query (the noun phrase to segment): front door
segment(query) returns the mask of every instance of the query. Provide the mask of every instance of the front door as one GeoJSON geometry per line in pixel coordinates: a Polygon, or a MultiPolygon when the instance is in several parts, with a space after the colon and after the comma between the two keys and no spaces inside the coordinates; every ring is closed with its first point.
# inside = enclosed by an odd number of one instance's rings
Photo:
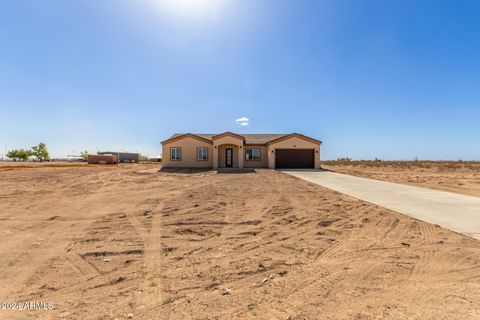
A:
{"type": "Polygon", "coordinates": [[[225,162],[226,160],[225,166],[228,167],[233,167],[233,149],[231,148],[226,148],[225,151],[226,152],[225,157],[225,162]]]}

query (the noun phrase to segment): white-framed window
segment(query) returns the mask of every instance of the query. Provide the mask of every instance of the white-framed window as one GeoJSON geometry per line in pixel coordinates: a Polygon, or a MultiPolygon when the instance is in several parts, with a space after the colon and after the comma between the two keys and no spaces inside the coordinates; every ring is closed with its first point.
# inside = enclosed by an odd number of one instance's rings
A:
{"type": "Polygon", "coordinates": [[[198,148],[197,149],[197,161],[204,161],[208,160],[208,148],[206,147],[200,147],[198,148]]]}
{"type": "Polygon", "coordinates": [[[257,161],[261,160],[261,149],[259,148],[247,148],[245,151],[246,160],[249,161],[257,161]]]}
{"type": "Polygon", "coordinates": [[[179,147],[171,147],[170,150],[170,159],[176,161],[182,160],[181,159],[182,157],[181,152],[181,148],[179,147]]]}

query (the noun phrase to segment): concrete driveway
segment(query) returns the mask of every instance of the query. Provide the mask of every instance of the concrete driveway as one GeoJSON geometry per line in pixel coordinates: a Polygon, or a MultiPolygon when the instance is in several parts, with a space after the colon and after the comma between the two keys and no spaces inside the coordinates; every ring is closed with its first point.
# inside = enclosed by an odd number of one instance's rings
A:
{"type": "Polygon", "coordinates": [[[480,240],[480,197],[469,196],[400,184],[358,177],[326,171],[316,170],[286,170],[282,172],[316,184],[395,211],[467,235],[480,240]]]}

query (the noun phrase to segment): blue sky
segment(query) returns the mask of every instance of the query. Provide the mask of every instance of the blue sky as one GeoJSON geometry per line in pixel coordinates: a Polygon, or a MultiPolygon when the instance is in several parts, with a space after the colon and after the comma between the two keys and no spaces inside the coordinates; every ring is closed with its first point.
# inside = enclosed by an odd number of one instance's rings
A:
{"type": "Polygon", "coordinates": [[[54,156],[63,156],[83,150],[112,149],[135,151],[154,156],[159,154],[161,149],[159,142],[175,132],[303,133],[322,140],[322,158],[329,159],[348,156],[357,159],[411,159],[417,156],[421,159],[480,160],[480,1],[370,0],[295,1],[277,0],[93,0],[87,1],[41,0],[0,0],[0,150],[32,146],[41,141],[45,142],[54,156]],[[241,126],[235,119],[249,117],[248,125],[241,126]]]}

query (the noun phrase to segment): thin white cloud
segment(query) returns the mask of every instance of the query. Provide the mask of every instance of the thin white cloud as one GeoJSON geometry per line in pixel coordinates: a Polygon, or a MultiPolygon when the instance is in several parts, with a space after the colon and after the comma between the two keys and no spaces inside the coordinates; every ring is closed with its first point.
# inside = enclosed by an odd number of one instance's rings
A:
{"type": "Polygon", "coordinates": [[[243,123],[247,122],[248,124],[249,118],[245,117],[242,117],[235,120],[237,123],[243,123]]]}
{"type": "Polygon", "coordinates": [[[241,122],[240,125],[243,126],[248,126],[248,122],[241,122]]]}

